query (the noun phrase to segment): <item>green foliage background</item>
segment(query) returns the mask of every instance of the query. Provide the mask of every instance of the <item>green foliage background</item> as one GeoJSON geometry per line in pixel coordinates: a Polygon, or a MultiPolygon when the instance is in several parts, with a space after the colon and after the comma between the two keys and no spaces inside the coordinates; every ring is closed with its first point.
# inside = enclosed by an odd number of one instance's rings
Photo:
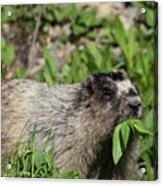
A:
{"type": "MultiPolygon", "coordinates": [[[[96,19],[97,9],[92,7],[79,7],[75,4],[63,5],[42,5],[20,6],[4,6],[2,10],[2,26],[7,23],[11,25],[19,21],[21,24],[20,29],[26,34],[32,33],[39,13],[41,10],[41,23],[39,33],[45,36],[48,35],[48,31],[50,26],[55,24],[62,25],[66,23],[70,23],[71,34],[67,35],[63,32],[58,41],[64,45],[67,41],[76,41],[83,37],[92,41],[96,40],[96,35],[95,28],[99,29],[101,33],[101,38],[107,40],[101,45],[97,45],[94,41],[88,45],[83,43],[82,49],[76,48],[72,51],[65,64],[58,70],[56,66],[56,61],[47,46],[43,46],[43,57],[45,61],[45,67],[35,75],[36,80],[52,84],[57,82],[62,83],[73,83],[78,82],[86,78],[88,74],[96,72],[107,72],[119,69],[123,69],[128,73],[129,77],[137,82],[139,92],[144,104],[144,119],[143,124],[144,130],[153,134],[148,136],[144,131],[140,136],[141,140],[139,152],[139,160],[138,165],[140,168],[145,167],[146,173],[137,172],[136,179],[147,180],[153,180],[157,178],[157,98],[157,53],[156,23],[156,16],[153,10],[156,5],[151,2],[140,2],[138,3],[130,3],[130,6],[137,8],[145,7],[146,11],[141,24],[138,20],[127,31],[124,27],[118,16],[109,15],[100,19],[96,19]],[[118,58],[114,58],[113,51],[114,46],[120,47],[121,53],[118,58]],[[12,11],[12,17],[5,16],[8,10],[12,11]]],[[[51,158],[50,152],[46,154],[30,148],[26,149],[22,148],[17,155],[11,158],[12,170],[2,170],[4,176],[40,177],[75,178],[79,178],[78,174],[75,170],[62,176],[58,173],[55,165],[51,158]]],[[[1,42],[2,60],[2,66],[1,75],[4,79],[8,70],[13,64],[14,59],[17,54],[15,50],[14,45],[9,39],[7,42],[2,34],[1,42]]],[[[25,77],[27,65],[22,63],[12,76],[12,78],[20,78],[25,77]]],[[[128,128],[124,128],[124,132],[129,133],[128,128]]],[[[17,33],[10,33],[12,38],[17,33]]],[[[118,132],[115,137],[118,143],[118,132]]],[[[117,152],[114,148],[117,146],[113,146],[113,150],[117,152]]],[[[119,153],[117,156],[120,157],[119,153]]]]}

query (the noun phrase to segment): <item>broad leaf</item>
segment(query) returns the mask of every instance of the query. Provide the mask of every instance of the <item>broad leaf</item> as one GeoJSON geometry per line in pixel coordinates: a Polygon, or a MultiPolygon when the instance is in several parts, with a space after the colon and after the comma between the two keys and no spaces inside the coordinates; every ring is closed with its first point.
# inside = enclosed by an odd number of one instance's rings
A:
{"type": "Polygon", "coordinates": [[[143,124],[140,120],[134,120],[133,123],[134,121],[133,125],[134,127],[137,131],[138,132],[142,134],[147,134],[152,136],[153,134],[149,131],[146,129],[145,128],[143,124]]]}
{"type": "Polygon", "coordinates": [[[119,161],[123,153],[122,152],[121,144],[120,141],[120,137],[119,137],[121,125],[120,125],[116,127],[113,134],[113,147],[112,152],[114,164],[116,165],[119,161]]]}
{"type": "Polygon", "coordinates": [[[126,123],[122,125],[121,128],[121,132],[122,138],[125,148],[126,148],[128,143],[130,132],[130,128],[127,123],[126,123]]]}

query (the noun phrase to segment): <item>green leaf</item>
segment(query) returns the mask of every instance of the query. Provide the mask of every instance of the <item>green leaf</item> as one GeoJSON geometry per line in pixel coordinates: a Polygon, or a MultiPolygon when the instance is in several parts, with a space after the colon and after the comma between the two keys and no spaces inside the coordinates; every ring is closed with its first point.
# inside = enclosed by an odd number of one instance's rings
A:
{"type": "MultiPolygon", "coordinates": [[[[53,159],[54,153],[54,149],[50,149],[47,153],[45,157],[45,159],[48,165],[48,167],[51,167],[51,163],[53,159]]],[[[54,165],[55,165],[55,164],[54,163],[54,165]]]]}
{"type": "Polygon", "coordinates": [[[145,151],[149,151],[149,149],[151,149],[155,142],[154,136],[153,136],[147,135],[149,136],[145,136],[142,140],[141,138],[140,149],[140,154],[144,153],[145,151]]]}
{"type": "Polygon", "coordinates": [[[96,34],[93,30],[91,33],[90,31],[87,35],[88,38],[94,40],[96,38],[96,34]]]}
{"type": "Polygon", "coordinates": [[[152,132],[154,129],[154,109],[149,110],[146,114],[144,124],[144,125],[146,129],[152,132]]]}
{"type": "Polygon", "coordinates": [[[112,48],[110,46],[106,46],[104,49],[103,57],[102,66],[102,72],[105,72],[106,73],[112,70],[113,69],[112,60],[112,48]]]}
{"type": "Polygon", "coordinates": [[[63,13],[56,9],[55,8],[54,13],[55,17],[58,22],[61,22],[62,21],[64,17],[63,13]]]}
{"type": "Polygon", "coordinates": [[[81,24],[85,26],[85,27],[89,27],[98,25],[99,22],[97,18],[96,19],[96,14],[97,10],[95,9],[91,9],[87,8],[89,9],[81,9],[79,15],[79,24],[81,24]]]}
{"type": "Polygon", "coordinates": [[[98,69],[100,70],[102,66],[102,56],[100,52],[97,48],[95,44],[91,44],[89,47],[90,52],[92,56],[94,59],[94,61],[98,69]]]}
{"type": "Polygon", "coordinates": [[[43,51],[45,62],[45,66],[43,70],[43,76],[46,82],[50,84],[54,83],[57,79],[57,74],[55,64],[56,66],[55,61],[47,47],[44,47],[44,53],[43,51]]]}
{"type": "Polygon", "coordinates": [[[126,42],[125,37],[126,39],[125,32],[125,31],[121,22],[119,18],[117,16],[114,23],[115,29],[113,31],[113,36],[116,41],[117,41],[125,55],[126,57],[127,55],[127,54],[128,50],[127,52],[126,42]]]}
{"type": "Polygon", "coordinates": [[[48,23],[46,23],[43,27],[44,34],[45,32],[47,35],[50,27],[50,24],[48,23]]]}
{"type": "Polygon", "coordinates": [[[140,120],[134,120],[133,123],[134,121],[133,125],[134,127],[137,131],[138,132],[142,134],[147,134],[153,136],[153,134],[149,131],[146,129],[145,128],[143,124],[140,120]]]}
{"type": "Polygon", "coordinates": [[[107,28],[101,28],[101,34],[102,36],[107,38],[112,41],[113,39],[113,37],[111,33],[111,29],[107,28]]]}
{"type": "Polygon", "coordinates": [[[87,69],[86,65],[82,63],[80,66],[80,71],[79,69],[78,75],[79,81],[85,79],[87,75],[88,70],[87,69]]]}
{"type": "Polygon", "coordinates": [[[12,63],[14,59],[15,55],[15,51],[14,46],[10,44],[10,45],[5,42],[4,38],[1,38],[2,46],[2,67],[6,68],[9,67],[12,63]]]}
{"type": "Polygon", "coordinates": [[[81,54],[81,60],[85,63],[89,62],[88,61],[88,56],[86,52],[84,50],[81,54]]]}
{"type": "Polygon", "coordinates": [[[71,20],[75,20],[78,12],[76,4],[71,4],[69,5],[65,8],[63,14],[64,12],[64,17],[67,18],[71,18],[71,20]]]}
{"type": "Polygon", "coordinates": [[[53,84],[53,80],[51,76],[50,75],[49,69],[45,67],[43,72],[43,76],[44,76],[46,82],[50,84],[53,84]]]}
{"type": "Polygon", "coordinates": [[[126,59],[127,67],[128,71],[132,68],[133,64],[133,58],[136,51],[136,45],[135,36],[133,28],[130,28],[129,31],[125,30],[122,23],[118,17],[116,17],[114,25],[115,26],[115,30],[113,30],[113,37],[115,40],[119,45],[126,59]]]}
{"type": "Polygon", "coordinates": [[[124,149],[126,149],[129,140],[130,132],[130,127],[135,129],[137,129],[135,130],[141,134],[147,134],[151,136],[153,136],[153,134],[146,129],[145,129],[143,124],[141,120],[135,119],[133,120],[127,120],[119,124],[118,125],[115,129],[113,133],[113,146],[112,153],[114,164],[116,165],[119,161],[123,154],[124,149]]]}
{"type": "Polygon", "coordinates": [[[39,168],[40,167],[43,162],[44,164],[45,159],[44,158],[43,152],[39,150],[35,152],[35,161],[34,159],[36,167],[39,168]]]}
{"type": "Polygon", "coordinates": [[[145,152],[142,156],[144,160],[146,165],[146,169],[147,173],[146,173],[148,177],[148,180],[154,180],[154,170],[152,164],[151,158],[149,154],[150,153],[145,152]]]}
{"type": "Polygon", "coordinates": [[[126,149],[129,139],[130,131],[130,127],[129,127],[127,122],[125,123],[121,126],[121,131],[122,139],[125,147],[126,149]]]}
{"type": "Polygon", "coordinates": [[[66,64],[65,64],[62,69],[62,72],[64,76],[68,76],[68,75],[70,71],[70,66],[66,64]]]}
{"type": "Polygon", "coordinates": [[[145,90],[143,100],[146,106],[152,105],[151,104],[154,98],[154,92],[153,87],[149,86],[148,88],[147,86],[146,92],[145,90]]]}
{"type": "Polygon", "coordinates": [[[14,78],[21,78],[25,76],[26,71],[25,67],[20,67],[14,74],[14,78]]]}
{"type": "Polygon", "coordinates": [[[116,126],[116,127],[113,133],[113,147],[112,152],[114,164],[116,165],[119,161],[122,156],[124,151],[127,147],[128,141],[129,141],[130,131],[130,126],[128,122],[129,122],[129,120],[125,120],[127,121],[124,121],[116,126]]]}
{"type": "Polygon", "coordinates": [[[128,42],[128,59],[130,64],[130,68],[132,68],[133,64],[133,59],[134,55],[136,52],[136,43],[135,38],[134,29],[131,27],[128,32],[128,38],[127,36],[128,42]]]}
{"type": "Polygon", "coordinates": [[[70,171],[61,175],[61,178],[66,178],[64,179],[69,178],[79,179],[80,178],[78,170],[77,170],[74,169],[70,171]]]}
{"type": "Polygon", "coordinates": [[[116,165],[119,161],[123,154],[122,151],[120,140],[120,133],[121,125],[118,125],[115,129],[113,135],[113,146],[112,153],[114,164],[116,165]]]}
{"type": "Polygon", "coordinates": [[[154,17],[154,9],[147,9],[146,13],[147,11],[146,15],[146,19],[148,26],[149,26],[153,27],[154,25],[154,20],[155,22],[154,17]]]}
{"type": "Polygon", "coordinates": [[[86,32],[87,31],[86,27],[79,25],[72,25],[72,27],[74,35],[78,36],[86,32]]]}
{"type": "Polygon", "coordinates": [[[44,49],[44,58],[49,69],[51,76],[55,77],[56,75],[55,61],[50,52],[48,48],[46,46],[44,49]]]}

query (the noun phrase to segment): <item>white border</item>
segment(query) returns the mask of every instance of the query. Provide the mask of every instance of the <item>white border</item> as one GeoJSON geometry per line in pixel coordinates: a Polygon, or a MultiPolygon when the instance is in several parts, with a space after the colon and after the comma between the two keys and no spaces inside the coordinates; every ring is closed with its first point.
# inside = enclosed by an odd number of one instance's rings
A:
{"type": "MultiPolygon", "coordinates": [[[[79,185],[90,186],[90,184],[94,186],[100,185],[104,186],[109,185],[119,185],[117,186],[126,185],[140,185],[138,186],[145,185],[163,185],[162,173],[163,171],[163,163],[162,159],[163,155],[163,146],[162,148],[163,136],[162,132],[163,126],[163,114],[161,114],[161,111],[163,111],[163,100],[161,95],[163,95],[163,86],[162,88],[163,82],[162,84],[163,78],[163,41],[162,37],[163,29],[163,20],[161,22],[161,18],[163,19],[163,1],[161,0],[156,0],[159,4],[159,66],[158,70],[159,76],[159,180],[152,182],[132,181],[110,181],[90,180],[70,180],[44,179],[18,178],[0,178],[0,185],[3,186],[33,186],[44,186],[46,185],[51,186],[49,185],[74,186],[79,185]]],[[[86,2],[86,0],[34,0],[1,0],[0,4],[2,5],[7,4],[38,4],[53,3],[74,2],[86,2]]],[[[99,1],[103,2],[107,0],[87,0],[90,2],[95,2],[99,1]]],[[[120,0],[124,2],[126,1],[124,0],[120,0]]],[[[116,1],[120,1],[118,0],[113,0],[116,1]]],[[[134,0],[129,0],[132,1],[134,0]]]]}

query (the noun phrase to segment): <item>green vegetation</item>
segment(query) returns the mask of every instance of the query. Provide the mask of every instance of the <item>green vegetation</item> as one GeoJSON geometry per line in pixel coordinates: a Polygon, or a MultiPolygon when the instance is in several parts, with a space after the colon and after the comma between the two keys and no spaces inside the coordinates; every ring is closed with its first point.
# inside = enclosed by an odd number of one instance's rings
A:
{"type": "Polygon", "coordinates": [[[79,179],[80,177],[78,171],[74,169],[66,173],[62,174],[58,172],[57,168],[53,159],[54,155],[54,149],[51,149],[47,152],[46,153],[40,149],[35,149],[36,138],[35,131],[34,129],[33,132],[30,137],[29,141],[26,143],[19,144],[18,151],[16,155],[11,155],[9,164],[10,163],[8,167],[3,168],[3,176],[10,177],[22,177],[43,178],[64,178],[64,179],[68,178],[79,179]]]}
{"type": "MultiPolygon", "coordinates": [[[[21,78],[25,76],[28,66],[27,60],[22,61],[19,66],[12,71],[14,63],[18,50],[14,49],[15,42],[14,38],[21,38],[24,43],[24,37],[33,34],[38,15],[41,15],[37,41],[41,43],[43,56],[45,63],[44,67],[32,77],[39,81],[46,82],[50,84],[58,82],[61,83],[74,83],[85,79],[87,75],[96,72],[107,72],[119,69],[124,69],[128,74],[130,78],[137,82],[138,87],[144,106],[144,120],[128,120],[117,126],[114,132],[113,141],[113,157],[115,165],[123,154],[123,149],[127,144],[131,130],[139,131],[140,137],[139,161],[137,166],[146,168],[146,174],[140,172],[135,178],[145,180],[153,180],[157,178],[157,116],[156,112],[157,82],[157,61],[156,54],[157,44],[155,38],[155,15],[153,11],[154,6],[153,2],[140,2],[138,3],[130,3],[130,7],[139,8],[145,7],[147,13],[134,20],[134,26],[130,26],[128,30],[125,29],[123,23],[118,16],[109,15],[102,18],[96,19],[97,8],[84,6],[78,6],[74,4],[65,5],[23,6],[7,6],[3,7],[2,12],[2,70],[1,74],[2,78],[6,78],[8,72],[13,71],[11,77],[21,78]],[[66,62],[58,68],[57,61],[49,50],[48,46],[43,43],[40,38],[44,41],[48,34],[49,29],[56,25],[69,25],[69,31],[62,30],[57,40],[61,48],[69,42],[75,45],[75,49],[73,49],[69,55],[64,58],[66,62]],[[15,27],[13,26],[13,32],[10,32],[8,37],[3,36],[3,29],[5,24],[11,26],[17,23],[19,26],[19,37],[16,34],[15,27]],[[6,18],[6,13],[9,9],[13,12],[13,16],[6,18]],[[114,48],[120,49],[119,55],[114,55],[114,48]],[[124,147],[121,146],[121,140],[123,140],[124,147]],[[87,42],[80,42],[84,38],[87,42]]],[[[63,175],[58,174],[54,163],[51,158],[51,151],[45,154],[39,151],[34,151],[34,149],[21,149],[17,155],[11,158],[12,170],[4,170],[3,176],[43,177],[53,177],[78,178],[76,171],[63,175]]]]}
{"type": "Polygon", "coordinates": [[[113,134],[113,151],[112,151],[114,163],[117,164],[122,156],[123,154],[123,150],[126,149],[129,139],[131,129],[134,132],[138,132],[141,136],[141,134],[146,135],[150,135],[152,138],[153,134],[153,131],[149,131],[144,127],[144,123],[140,120],[136,119],[131,119],[123,122],[116,127],[113,134]]]}

